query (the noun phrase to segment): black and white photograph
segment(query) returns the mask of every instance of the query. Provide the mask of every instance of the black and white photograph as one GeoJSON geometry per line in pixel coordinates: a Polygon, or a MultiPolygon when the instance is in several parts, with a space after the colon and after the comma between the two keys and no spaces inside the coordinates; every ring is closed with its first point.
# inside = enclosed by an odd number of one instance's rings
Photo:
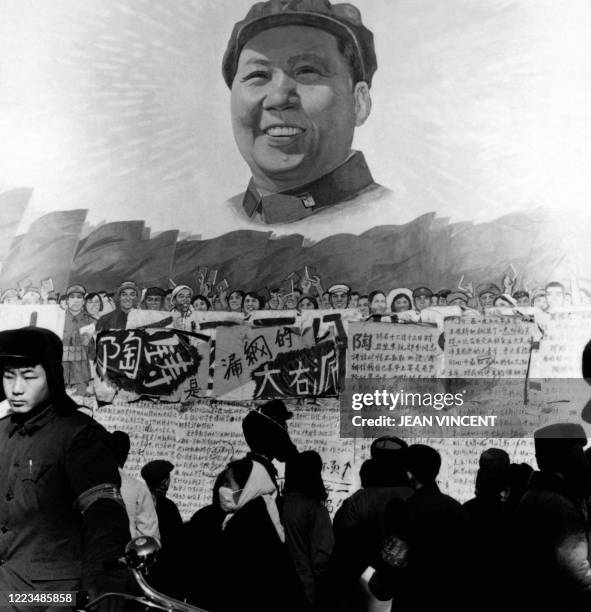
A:
{"type": "Polygon", "coordinates": [[[586,0],[262,0],[0,0],[0,610],[257,612],[591,611],[591,195],[591,4],[586,0]]]}

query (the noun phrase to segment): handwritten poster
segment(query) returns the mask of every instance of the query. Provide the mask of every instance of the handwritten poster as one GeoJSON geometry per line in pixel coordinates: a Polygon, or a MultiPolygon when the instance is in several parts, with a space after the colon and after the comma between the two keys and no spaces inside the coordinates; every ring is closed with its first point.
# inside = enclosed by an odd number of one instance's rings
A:
{"type": "MultiPolygon", "coordinates": [[[[195,402],[189,409],[181,409],[181,405],[167,405],[144,402],[129,404],[118,402],[95,411],[95,418],[110,431],[123,430],[130,434],[131,448],[125,471],[139,478],[141,467],[153,459],[167,459],[175,465],[168,496],[176,502],[184,519],[188,520],[196,510],[211,503],[214,480],[230,461],[243,457],[248,450],[243,438],[241,423],[251,406],[204,400],[195,402]]],[[[337,401],[329,399],[303,404],[294,402],[287,405],[295,414],[289,422],[290,434],[299,450],[317,450],[323,459],[323,477],[329,495],[327,506],[333,513],[356,487],[356,473],[354,469],[354,440],[342,440],[338,434],[339,417],[337,401]]],[[[284,465],[276,462],[279,473],[278,481],[281,486],[283,481],[284,465]]]]}
{"type": "Polygon", "coordinates": [[[533,323],[518,317],[486,317],[484,318],[468,318],[448,319],[445,323],[445,367],[446,375],[451,378],[526,378],[532,342],[535,331],[533,323]]]}
{"type": "Polygon", "coordinates": [[[582,362],[584,351],[591,341],[591,308],[571,307],[547,313],[547,318],[544,324],[542,337],[532,354],[532,358],[528,386],[528,398],[530,402],[539,404],[544,414],[552,415],[557,420],[581,418],[587,423],[591,423],[591,387],[583,378],[582,362]]]}
{"type": "Polygon", "coordinates": [[[285,325],[265,327],[238,326],[218,329],[216,337],[216,354],[213,385],[215,396],[221,399],[267,399],[275,397],[305,397],[337,394],[339,381],[337,346],[331,340],[306,347],[298,327],[285,325]]]}
{"type": "Polygon", "coordinates": [[[548,313],[548,319],[545,324],[542,338],[539,343],[538,349],[533,352],[530,373],[530,377],[534,379],[553,378],[582,378],[582,354],[586,346],[591,340],[591,309],[586,310],[576,309],[570,310],[562,309],[558,311],[548,313]]]}
{"type": "MultiPolygon", "coordinates": [[[[248,451],[242,435],[241,423],[251,406],[205,400],[196,402],[187,409],[182,411],[180,405],[166,405],[141,402],[134,404],[119,403],[102,408],[94,416],[110,431],[118,429],[128,432],[131,439],[131,449],[125,470],[138,478],[142,465],[155,459],[168,459],[175,465],[169,496],[178,505],[184,520],[188,520],[196,510],[211,503],[213,485],[215,478],[229,462],[243,456],[248,451]]],[[[339,435],[339,413],[337,400],[325,399],[312,403],[288,402],[288,407],[295,415],[289,422],[290,434],[299,450],[316,450],[323,459],[323,479],[329,495],[327,505],[332,515],[346,498],[360,487],[359,470],[364,460],[369,458],[372,439],[342,439],[339,435]]],[[[438,480],[443,491],[463,502],[473,497],[479,455],[490,447],[501,448],[508,452],[512,462],[518,463],[525,462],[536,468],[533,439],[472,438],[408,438],[405,442],[429,444],[441,452],[442,464],[438,480]]],[[[283,464],[275,463],[279,470],[279,484],[283,481],[283,464]]]]}
{"type": "Polygon", "coordinates": [[[348,335],[347,377],[356,378],[393,378],[397,377],[414,378],[435,378],[438,373],[439,359],[442,353],[438,343],[441,332],[437,328],[427,325],[372,323],[350,323],[348,335]]]}

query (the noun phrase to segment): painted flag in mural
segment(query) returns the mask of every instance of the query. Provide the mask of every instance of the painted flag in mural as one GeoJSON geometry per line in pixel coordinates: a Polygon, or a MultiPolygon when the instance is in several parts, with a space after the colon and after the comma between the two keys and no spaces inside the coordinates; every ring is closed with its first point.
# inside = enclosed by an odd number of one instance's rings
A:
{"type": "Polygon", "coordinates": [[[0,193],[0,261],[2,263],[8,253],[13,239],[15,238],[18,225],[25,211],[32,194],[33,190],[25,188],[19,188],[0,193]]]}
{"type": "Polygon", "coordinates": [[[183,240],[178,242],[173,265],[172,276],[177,283],[186,283],[193,286],[195,279],[195,273],[198,267],[211,267],[218,270],[218,279],[227,278],[231,287],[257,287],[256,278],[260,263],[266,248],[270,232],[262,232],[247,230],[238,230],[217,238],[206,240],[183,240]]]}
{"type": "Polygon", "coordinates": [[[112,330],[99,333],[97,340],[97,372],[99,393],[104,393],[99,399],[105,401],[104,392],[105,385],[124,399],[128,401],[145,397],[155,397],[160,401],[187,402],[195,398],[207,396],[211,386],[211,374],[209,370],[211,347],[209,337],[198,334],[190,334],[168,329],[129,329],[127,330],[112,330]]]}
{"type": "Polygon", "coordinates": [[[25,279],[39,287],[43,279],[51,278],[57,291],[64,291],[69,282],[73,258],[78,244],[81,231],[87,214],[87,210],[70,210],[47,214],[35,221],[30,227],[27,233],[14,239],[3,266],[0,283],[3,288],[17,287],[19,282],[25,279]]]}
{"type": "Polygon", "coordinates": [[[162,232],[153,238],[149,238],[149,229],[145,228],[143,222],[132,221],[126,222],[109,223],[96,229],[80,244],[74,260],[72,278],[85,285],[87,289],[92,291],[105,290],[112,290],[125,280],[133,280],[140,285],[165,287],[171,275],[172,267],[178,234],[178,230],[162,232]]]}

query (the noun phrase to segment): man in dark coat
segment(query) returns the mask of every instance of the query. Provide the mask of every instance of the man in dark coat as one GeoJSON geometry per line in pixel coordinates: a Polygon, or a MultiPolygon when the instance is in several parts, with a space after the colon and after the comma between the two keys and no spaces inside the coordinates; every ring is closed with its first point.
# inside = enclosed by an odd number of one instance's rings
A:
{"type": "Polygon", "coordinates": [[[515,565],[519,575],[519,603],[528,609],[540,611],[550,610],[579,611],[591,609],[591,566],[589,562],[589,533],[586,500],[591,494],[591,468],[585,458],[583,448],[588,442],[583,428],[577,424],[555,424],[541,429],[534,433],[536,455],[539,471],[532,474],[528,489],[516,510],[514,523],[515,555],[515,565]]]}
{"type": "Polygon", "coordinates": [[[222,523],[227,515],[220,505],[219,490],[226,482],[226,470],[224,469],[215,480],[213,488],[212,503],[196,511],[188,522],[183,525],[182,540],[184,555],[184,560],[181,567],[183,594],[187,603],[204,609],[210,612],[217,612],[220,608],[220,594],[227,585],[224,574],[225,568],[225,560],[223,550],[223,540],[222,523]]]}
{"type": "MultiPolygon", "coordinates": [[[[0,421],[0,592],[5,596],[7,591],[83,591],[93,598],[106,591],[123,591],[128,578],[127,570],[112,570],[130,538],[126,511],[119,491],[120,478],[107,433],[101,425],[77,409],[76,404],[66,395],[61,361],[63,349],[62,341],[50,330],[30,327],[0,332],[0,369],[2,376],[2,399],[7,398],[11,412],[0,421]]],[[[39,604],[39,610],[48,606],[39,604]]],[[[0,605],[10,605],[0,600],[0,605]]]]}
{"type": "Polygon", "coordinates": [[[335,541],[334,549],[329,569],[324,606],[334,605],[335,601],[340,600],[336,605],[337,610],[352,610],[365,609],[363,601],[364,596],[359,587],[359,579],[368,566],[376,567],[380,563],[381,547],[386,534],[385,525],[385,509],[392,500],[403,500],[409,497],[413,492],[406,475],[406,454],[408,446],[404,440],[394,437],[382,437],[373,441],[371,448],[371,459],[363,465],[363,473],[364,487],[346,499],[336,513],[333,522],[335,541]]]}
{"type": "Polygon", "coordinates": [[[328,497],[321,475],[323,463],[320,455],[314,451],[304,451],[286,463],[284,490],[280,505],[282,522],[285,530],[286,544],[303,587],[310,606],[317,610],[318,597],[326,577],[330,557],[334,544],[334,538],[329,512],[323,503],[328,497]]]}
{"type": "Polygon", "coordinates": [[[177,505],[166,496],[171,480],[170,476],[174,466],[171,462],[164,460],[153,460],[142,467],[141,474],[152,494],[157,514],[162,546],[157,563],[153,573],[151,581],[157,589],[166,594],[177,598],[181,595],[182,589],[178,567],[180,562],[179,551],[183,523],[177,505]]]}
{"type": "Polygon", "coordinates": [[[415,494],[400,506],[405,508],[398,513],[400,520],[388,526],[391,534],[399,536],[408,545],[408,555],[404,562],[388,569],[378,569],[370,581],[370,589],[379,599],[386,600],[395,597],[395,610],[430,610],[443,609],[466,610],[475,608],[470,595],[473,583],[469,567],[472,560],[469,547],[470,534],[469,519],[459,503],[449,496],[442,493],[436,483],[441,464],[441,456],[434,448],[420,444],[409,446],[407,453],[407,468],[415,489],[415,494]]]}
{"type": "Polygon", "coordinates": [[[249,412],[243,419],[242,427],[245,440],[250,449],[247,457],[262,464],[266,469],[277,487],[276,477],[278,472],[272,462],[275,458],[281,462],[285,462],[290,458],[296,456],[298,452],[288,433],[287,421],[292,418],[293,413],[289,411],[283,401],[276,399],[268,402],[249,412]]]}

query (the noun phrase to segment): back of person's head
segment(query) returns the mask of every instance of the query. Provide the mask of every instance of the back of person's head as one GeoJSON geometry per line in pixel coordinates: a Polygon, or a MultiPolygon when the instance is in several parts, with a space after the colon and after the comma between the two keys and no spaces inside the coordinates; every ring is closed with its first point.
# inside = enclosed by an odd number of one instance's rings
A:
{"type": "Polygon", "coordinates": [[[122,431],[116,430],[111,435],[112,447],[118,466],[123,468],[128,457],[130,449],[130,438],[128,434],[122,431]]]}
{"type": "Polygon", "coordinates": [[[588,461],[583,450],[587,442],[585,431],[580,424],[570,423],[560,423],[544,427],[534,432],[534,442],[537,462],[539,468],[543,472],[560,474],[565,480],[571,492],[578,497],[586,497],[591,495],[591,466],[588,461]]]}
{"type": "Polygon", "coordinates": [[[253,463],[251,459],[245,457],[238,460],[233,461],[229,463],[225,471],[226,478],[228,476],[228,472],[231,472],[233,478],[240,489],[244,488],[250,476],[253,467],[253,463]]]}
{"type": "Polygon", "coordinates": [[[408,444],[402,439],[395,436],[383,436],[374,440],[370,448],[370,453],[373,463],[371,466],[371,471],[373,484],[367,486],[404,486],[408,485],[408,480],[406,475],[407,467],[407,458],[408,444]]]}
{"type": "Polygon", "coordinates": [[[560,473],[564,467],[573,451],[580,449],[581,453],[583,448],[587,443],[585,431],[581,425],[572,423],[564,423],[560,424],[553,424],[542,428],[534,432],[534,443],[537,463],[540,471],[556,472],[560,473]]]}
{"type": "Polygon", "coordinates": [[[514,508],[518,505],[527,488],[530,477],[534,470],[528,463],[511,463],[509,470],[509,496],[507,500],[507,503],[514,508]]]}
{"type": "Polygon", "coordinates": [[[433,448],[429,446],[421,444],[412,444],[407,451],[407,468],[414,480],[422,485],[427,484],[434,483],[439,473],[441,465],[441,455],[433,448]]]}
{"type": "Polygon", "coordinates": [[[305,451],[296,455],[286,461],[284,493],[299,493],[322,502],[327,499],[327,493],[322,478],[322,470],[323,464],[320,455],[315,451],[305,451]]]}
{"type": "Polygon", "coordinates": [[[373,486],[377,486],[376,468],[376,464],[375,460],[370,458],[364,461],[361,466],[359,472],[360,480],[362,488],[365,488],[373,486]]]}
{"type": "Polygon", "coordinates": [[[285,412],[276,404],[272,408],[267,404],[258,409],[252,410],[245,416],[242,422],[242,429],[246,443],[253,452],[269,457],[284,461],[296,454],[297,450],[291,439],[287,430],[286,421],[291,413],[285,409],[283,402],[279,402],[283,405],[285,412]]]}
{"type": "Polygon", "coordinates": [[[174,467],[172,463],[166,460],[154,460],[144,465],[141,470],[141,475],[150,490],[154,491],[160,487],[164,481],[168,479],[174,467]]]}
{"type": "Polygon", "coordinates": [[[508,454],[504,450],[496,448],[490,448],[482,453],[479,460],[479,468],[476,479],[476,495],[479,497],[498,497],[504,491],[508,490],[509,486],[509,475],[510,459],[508,454]]]}

